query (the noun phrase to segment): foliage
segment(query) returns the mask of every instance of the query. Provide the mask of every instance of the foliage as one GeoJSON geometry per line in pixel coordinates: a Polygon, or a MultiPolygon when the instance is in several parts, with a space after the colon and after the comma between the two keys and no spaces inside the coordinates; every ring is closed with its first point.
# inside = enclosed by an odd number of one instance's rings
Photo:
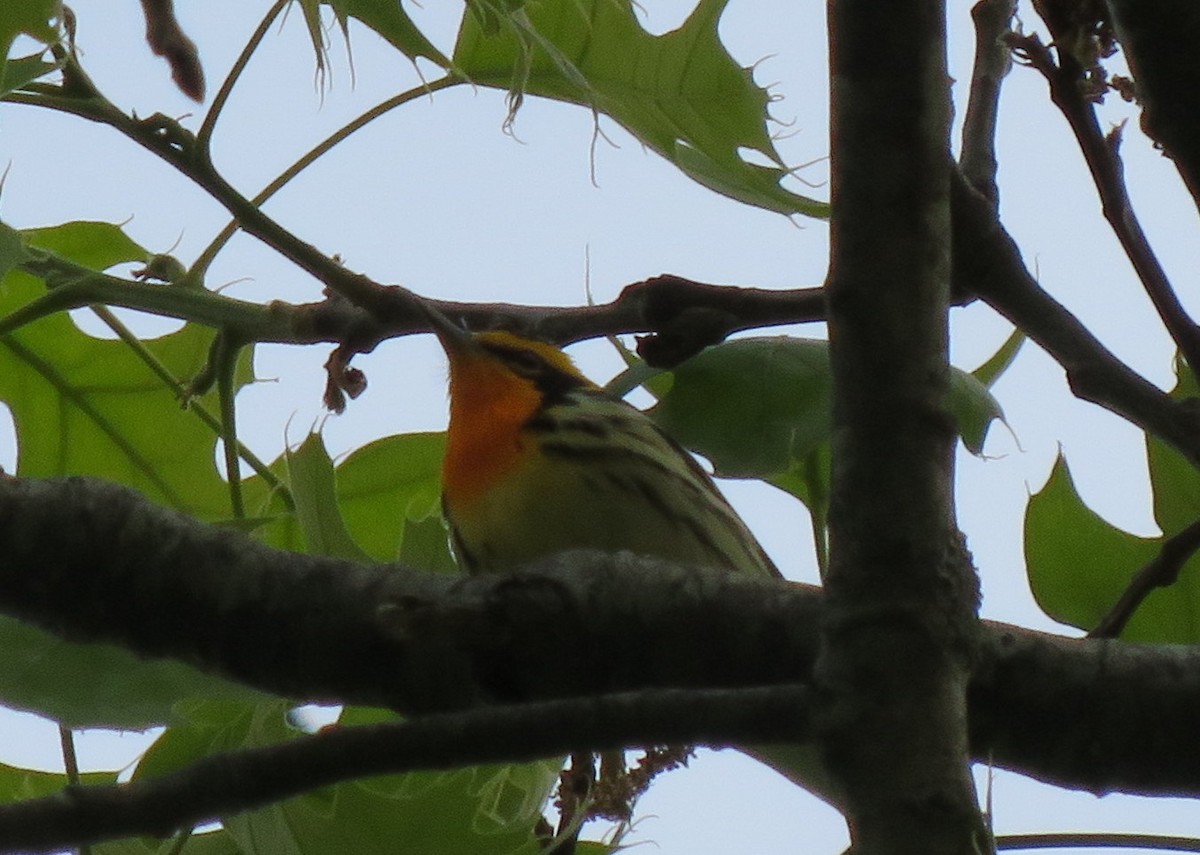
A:
{"type": "MultiPolygon", "coordinates": [[[[135,487],[154,500],[212,523],[239,526],[275,547],[364,560],[397,561],[434,570],[453,570],[439,506],[440,433],[383,437],[333,464],[319,434],[312,434],[271,464],[238,450],[251,475],[215,466],[215,451],[236,444],[234,397],[252,381],[253,343],[232,334],[262,317],[254,308],[197,289],[206,261],[192,274],[169,256],[153,256],[113,223],[79,221],[18,231],[0,224],[0,399],[10,408],[16,428],[20,477],[91,474],[135,487]],[[132,334],[103,304],[126,305],[190,321],[175,332],[148,340],[132,334]],[[85,332],[62,310],[86,305],[117,337],[103,340],[85,332]]],[[[348,37],[351,18],[368,25],[409,58],[432,60],[454,81],[508,89],[514,114],[526,94],[579,103],[615,120],[694,179],[734,198],[784,213],[825,214],[824,205],[780,187],[787,172],[767,134],[767,93],[725,52],[716,31],[725,0],[702,3],[681,29],[658,37],[643,31],[629,3],[491,5],[475,2],[466,14],[451,58],[437,49],[397,4],[345,0],[328,4],[348,37]],[[772,167],[746,162],[743,148],[765,155],[772,167]]],[[[107,646],[71,644],[7,618],[0,620],[2,699],[9,706],[41,712],[68,727],[166,728],[135,767],[136,778],[167,772],[213,752],[289,739],[295,735],[290,704],[170,662],[143,662],[107,646]]],[[[535,851],[533,829],[556,779],[557,762],[351,782],[224,822],[224,828],[189,839],[187,851],[383,851],[400,839],[416,851],[535,851]]],[[[55,7],[21,3],[22,17],[5,17],[4,44],[21,31],[51,48],[8,60],[0,90],[28,103],[69,104],[90,86],[53,27],[55,7]],[[42,82],[62,68],[63,86],[42,82]]],[[[10,796],[28,796],[62,786],[65,776],[7,770],[10,796]]],[[[324,61],[324,28],[320,4],[301,3],[319,60],[324,61]]],[[[129,841],[98,846],[103,853],[164,851],[173,844],[129,841]]],[[[342,722],[374,721],[380,714],[347,708],[342,722]]]]}
{"type": "MultiPolygon", "coordinates": [[[[214,524],[240,526],[277,548],[449,572],[455,569],[440,516],[439,473],[443,435],[418,433],[383,437],[334,462],[315,432],[271,462],[260,462],[236,442],[235,394],[253,381],[254,334],[269,311],[200,288],[205,264],[147,285],[131,267],[163,268],[117,224],[81,220],[20,231],[0,225],[0,395],[16,426],[19,476],[95,475],[134,487],[154,501],[214,524]],[[107,307],[127,306],[184,320],[177,332],[138,339],[107,307]],[[105,340],[85,333],[65,310],[91,311],[118,336],[105,340]],[[214,463],[218,448],[227,452],[223,469],[214,463]]],[[[770,135],[769,94],[723,47],[717,26],[728,0],[702,0],[678,30],[656,36],[644,31],[629,0],[469,2],[452,50],[439,50],[396,2],[301,0],[319,62],[325,48],[324,6],[347,34],[351,19],[369,26],[405,57],[434,64],[446,74],[441,81],[397,96],[396,106],[436,88],[478,85],[508,91],[513,118],[527,95],[577,104],[620,125],[694,181],[739,202],[786,215],[826,217],[827,205],[783,187],[789,172],[770,135]]],[[[10,618],[0,618],[0,701],[74,727],[165,728],[136,766],[136,778],[167,772],[214,752],[286,740],[299,734],[294,705],[171,662],[142,662],[114,648],[67,643],[10,618]]],[[[633,369],[659,397],[650,414],[684,445],[709,459],[717,476],[760,479],[791,493],[808,507],[823,567],[831,437],[831,379],[827,341],[779,337],[741,339],[712,347],[665,375],[633,369]]],[[[343,784],[237,818],[188,841],[186,852],[390,852],[398,839],[414,852],[534,852],[540,847],[533,832],[555,784],[557,761],[412,775],[343,784]]],[[[1159,538],[1138,538],[1110,526],[1090,511],[1075,491],[1064,459],[1028,506],[1025,543],[1031,585],[1047,615],[1081,628],[1093,628],[1127,586],[1130,574],[1159,553],[1164,541],[1191,524],[1200,489],[1195,471],[1175,450],[1146,435],[1159,538]]],[[[85,79],[54,21],[56,3],[0,0],[0,45],[8,49],[20,33],[41,41],[48,49],[8,59],[0,79],[0,97],[81,113],[136,138],[141,125],[115,120],[85,79]]],[[[952,371],[949,405],[966,448],[981,455],[988,428],[1003,412],[990,390],[1024,340],[1016,334],[977,372],[952,371]]],[[[1155,642],[1199,641],[1196,573],[1184,573],[1186,581],[1157,593],[1133,616],[1124,637],[1155,642]]],[[[61,788],[67,776],[2,767],[0,796],[29,797],[61,788]]],[[[171,843],[131,841],[99,845],[97,853],[168,851],[171,843]]],[[[258,203],[217,188],[248,230],[258,203]]],[[[203,131],[194,141],[191,178],[217,186],[199,166],[208,155],[203,131]]],[[[389,713],[352,708],[341,711],[342,724],[380,720],[389,713]]],[[[1176,399],[1197,395],[1190,373],[1180,370],[1176,399]]],[[[272,192],[324,152],[318,148],[281,177],[272,192]]],[[[297,237],[276,235],[275,250],[296,254],[297,237]]],[[[220,253],[228,235],[215,238],[210,253],[220,253]]]]}
{"type": "MultiPolygon", "coordinates": [[[[1065,624],[1088,630],[1096,626],[1128,587],[1134,574],[1162,552],[1165,543],[1194,523],[1195,508],[1200,504],[1200,474],[1177,452],[1152,435],[1144,435],[1155,519],[1162,533],[1155,537],[1139,537],[1112,526],[1088,507],[1075,489],[1065,458],[1059,458],[1046,484],[1031,498],[1026,515],[1026,557],[1030,583],[1040,606],[1051,616],[1065,624]]],[[[1134,613],[1120,637],[1133,641],[1183,644],[1200,642],[1200,558],[1193,556],[1184,563],[1176,582],[1153,591],[1134,613]]],[[[1181,402],[1198,396],[1195,380],[1185,363],[1179,362],[1172,397],[1181,402]]]]}

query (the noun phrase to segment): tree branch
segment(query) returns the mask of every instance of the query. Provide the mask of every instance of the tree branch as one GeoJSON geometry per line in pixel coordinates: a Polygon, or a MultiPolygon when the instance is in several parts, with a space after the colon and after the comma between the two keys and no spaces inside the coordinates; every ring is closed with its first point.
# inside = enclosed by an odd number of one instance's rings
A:
{"type": "Polygon", "coordinates": [[[1065,369],[1072,391],[1079,397],[1102,406],[1168,443],[1194,464],[1200,465],[1200,413],[1190,402],[1175,402],[1115,357],[1079,320],[1045,291],[1025,268],[1019,249],[995,217],[990,202],[972,189],[961,173],[954,171],[951,176],[955,277],[963,289],[976,294],[1023,331],[1065,369]]]}
{"type": "Polygon", "coordinates": [[[1145,645],[1102,639],[1071,639],[989,622],[982,637],[980,656],[973,669],[969,698],[972,755],[978,760],[1002,766],[1056,786],[1086,790],[1098,795],[1116,791],[1145,795],[1200,797],[1200,745],[1190,736],[1200,715],[1200,648],[1189,645],[1145,645]]]}
{"type": "Polygon", "coordinates": [[[792,682],[810,671],[819,606],[816,590],[723,572],[703,572],[630,556],[581,553],[529,574],[472,577],[430,573],[275,551],[231,529],[209,526],[146,501],[127,489],[89,478],[44,481],[0,478],[0,610],[75,641],[116,643],[147,657],[169,656],[285,696],[390,707],[411,714],[666,685],[714,688],[792,682]],[[591,643],[580,646],[577,623],[591,634],[591,643]],[[783,650],[750,663],[777,642],[783,650]],[[753,627],[745,624],[745,613],[757,615],[753,627]]]}
{"type": "MultiPolygon", "coordinates": [[[[239,300],[200,289],[148,283],[101,273],[31,246],[19,267],[45,281],[48,293],[0,319],[0,336],[51,314],[97,303],[190,321],[229,331],[243,341],[296,344],[337,343],[346,359],[359,352],[368,352],[387,339],[429,330],[424,314],[413,309],[414,294],[403,287],[378,285],[383,315],[368,311],[335,294],[318,303],[293,304],[275,300],[268,305],[239,300]]],[[[656,333],[642,348],[653,365],[676,364],[734,332],[766,326],[824,320],[824,290],[819,288],[781,290],[706,284],[666,274],[627,286],[616,299],[607,304],[576,307],[526,306],[427,300],[432,305],[473,329],[506,328],[561,344],[607,335],[634,332],[656,333]]]]}
{"type": "Polygon", "coordinates": [[[998,206],[999,196],[996,182],[997,166],[995,151],[995,135],[1001,85],[1011,66],[1011,51],[1002,38],[1009,30],[1010,23],[1016,12],[1016,0],[980,0],[971,9],[976,35],[975,55],[969,97],[963,125],[960,167],[968,183],[994,204],[998,206]]]}
{"type": "MultiPolygon", "coordinates": [[[[671,565],[628,555],[570,553],[514,576],[463,577],[410,571],[390,565],[371,566],[271,550],[235,531],[211,527],[155,506],[126,489],[85,477],[46,481],[0,478],[0,611],[43,626],[70,640],[118,643],[145,657],[172,657],[288,697],[393,707],[402,711],[424,713],[666,687],[708,690],[797,684],[810,680],[824,608],[820,591],[809,586],[671,565]]],[[[972,752],[978,758],[1068,787],[1105,791],[1200,795],[1200,743],[1190,738],[1200,714],[1200,649],[1065,638],[992,622],[984,625],[970,688],[972,752]]],[[[681,742],[721,736],[710,730],[678,735],[681,742]]],[[[642,733],[626,733],[630,741],[645,741],[642,733]]]]}
{"type": "Polygon", "coordinates": [[[565,700],[437,715],[411,721],[365,726],[327,728],[318,733],[269,746],[210,755],[176,772],[123,784],[68,788],[52,796],[0,806],[0,851],[52,851],[110,839],[134,836],[162,836],[345,780],[419,770],[443,770],[487,763],[521,763],[564,754],[584,744],[598,750],[630,747],[627,736],[632,730],[644,735],[644,746],[686,741],[722,747],[736,741],[807,739],[807,687],[776,686],[754,689],[691,691],[673,689],[565,700]]]}
{"type": "Polygon", "coordinates": [[[1139,0],[1108,0],[1107,5],[1135,81],[1137,97],[1143,108],[1142,128],[1173,160],[1194,200],[1200,206],[1200,64],[1194,63],[1193,48],[1200,38],[1200,8],[1188,0],[1159,0],[1150,4],[1139,0]]]}
{"type": "MultiPolygon", "coordinates": [[[[1119,361],[1066,309],[1041,288],[1025,267],[1018,248],[996,219],[991,203],[970,188],[960,171],[951,174],[954,247],[954,289],[962,303],[979,296],[1026,333],[1064,368],[1075,394],[1125,418],[1138,427],[1162,439],[1195,463],[1200,463],[1200,414],[1188,404],[1175,402],[1119,361]]],[[[233,329],[243,340],[298,344],[332,342],[340,344],[337,354],[344,362],[388,339],[427,330],[424,320],[412,305],[412,293],[403,288],[378,285],[381,302],[389,307],[380,316],[336,295],[318,303],[295,305],[276,300],[267,307],[201,291],[147,284],[92,271],[48,255],[36,254],[23,265],[46,280],[50,293],[0,321],[0,334],[55,311],[100,302],[233,329]]],[[[431,301],[437,308],[474,329],[504,327],[562,344],[602,335],[663,330],[666,343],[654,356],[668,362],[729,332],[777,324],[821,321],[826,315],[824,288],[777,290],[711,285],[666,274],[627,286],[614,301],[599,306],[547,307],[431,301]]]]}
{"type": "Polygon", "coordinates": [[[1019,36],[1014,34],[1009,40],[1018,55],[1040,72],[1049,84],[1051,99],[1068,121],[1091,173],[1102,204],[1102,210],[1168,332],[1194,371],[1200,370],[1200,328],[1188,315],[1150,245],[1133,208],[1124,182],[1123,165],[1119,155],[1120,129],[1115,129],[1107,136],[1101,132],[1093,104],[1084,87],[1084,70],[1071,53],[1060,48],[1058,64],[1054,62],[1049,50],[1035,35],[1019,36]]]}
{"type": "Polygon", "coordinates": [[[1088,635],[1093,638],[1117,638],[1135,611],[1155,588],[1170,586],[1176,582],[1180,572],[1189,559],[1200,549],[1200,521],[1196,521],[1162,543],[1159,554],[1135,573],[1128,586],[1115,604],[1088,635]]]}

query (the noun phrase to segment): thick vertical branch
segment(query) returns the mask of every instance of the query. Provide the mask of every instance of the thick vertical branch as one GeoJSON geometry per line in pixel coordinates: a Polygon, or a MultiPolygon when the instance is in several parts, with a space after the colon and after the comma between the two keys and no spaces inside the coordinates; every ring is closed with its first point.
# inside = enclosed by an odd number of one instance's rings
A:
{"type": "Polygon", "coordinates": [[[949,297],[949,80],[945,63],[944,8],[937,0],[831,0],[829,5],[832,130],[832,260],[828,284],[829,328],[835,385],[833,495],[830,515],[831,565],[827,581],[828,609],[818,673],[821,737],[828,764],[842,782],[855,852],[973,852],[981,826],[968,766],[965,695],[977,603],[977,583],[954,520],[951,491],[954,430],[942,404],[947,384],[947,308],[949,297]]]}

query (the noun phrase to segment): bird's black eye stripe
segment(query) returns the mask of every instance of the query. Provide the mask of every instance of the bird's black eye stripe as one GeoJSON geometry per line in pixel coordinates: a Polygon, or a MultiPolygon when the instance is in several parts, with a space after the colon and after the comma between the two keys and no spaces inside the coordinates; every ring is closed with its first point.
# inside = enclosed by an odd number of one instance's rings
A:
{"type": "Polygon", "coordinates": [[[515,373],[532,381],[536,387],[550,398],[555,398],[566,392],[584,385],[580,378],[564,372],[549,363],[537,353],[527,349],[512,347],[489,342],[484,345],[485,349],[499,357],[509,369],[515,373]]]}
{"type": "Polygon", "coordinates": [[[550,366],[537,354],[529,350],[509,347],[492,343],[485,343],[484,348],[498,357],[510,368],[519,375],[530,378],[536,378],[545,374],[550,370],[550,366]]]}

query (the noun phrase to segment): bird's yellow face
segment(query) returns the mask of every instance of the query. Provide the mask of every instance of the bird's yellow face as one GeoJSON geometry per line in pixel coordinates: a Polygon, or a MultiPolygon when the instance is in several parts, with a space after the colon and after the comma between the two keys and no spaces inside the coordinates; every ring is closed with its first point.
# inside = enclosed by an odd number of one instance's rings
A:
{"type": "Polygon", "coordinates": [[[482,494],[517,466],[527,449],[521,435],[522,428],[536,414],[547,396],[573,388],[594,388],[565,353],[551,345],[504,332],[498,331],[441,337],[450,362],[450,423],[442,474],[444,499],[450,509],[466,510],[482,494]]]}

